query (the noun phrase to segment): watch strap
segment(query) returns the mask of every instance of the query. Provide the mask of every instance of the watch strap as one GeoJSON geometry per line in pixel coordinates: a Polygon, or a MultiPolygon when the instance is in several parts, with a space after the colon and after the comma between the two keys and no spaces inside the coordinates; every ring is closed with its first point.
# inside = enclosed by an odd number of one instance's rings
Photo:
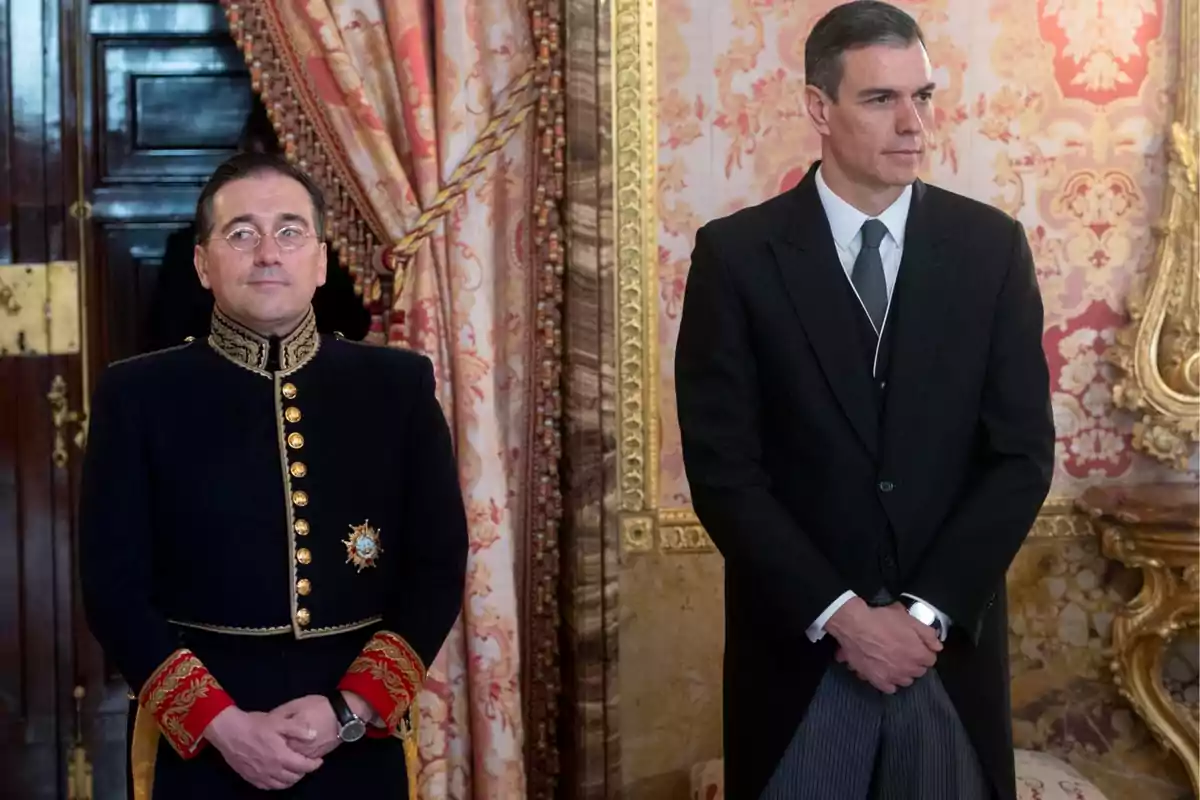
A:
{"type": "Polygon", "coordinates": [[[335,690],[326,695],[333,709],[336,718],[340,727],[344,727],[358,718],[350,708],[343,695],[340,690],[335,690]]]}

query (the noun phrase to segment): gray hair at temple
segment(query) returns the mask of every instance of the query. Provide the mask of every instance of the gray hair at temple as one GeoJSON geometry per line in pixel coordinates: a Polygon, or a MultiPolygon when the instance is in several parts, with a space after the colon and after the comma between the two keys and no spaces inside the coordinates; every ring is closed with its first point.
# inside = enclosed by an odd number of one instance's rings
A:
{"type": "Polygon", "coordinates": [[[917,22],[906,12],[888,3],[877,0],[855,0],[832,9],[817,22],[806,41],[805,52],[805,82],[820,89],[835,102],[843,73],[843,54],[848,51],[875,45],[884,45],[902,48],[919,41],[924,46],[923,34],[917,22]]]}

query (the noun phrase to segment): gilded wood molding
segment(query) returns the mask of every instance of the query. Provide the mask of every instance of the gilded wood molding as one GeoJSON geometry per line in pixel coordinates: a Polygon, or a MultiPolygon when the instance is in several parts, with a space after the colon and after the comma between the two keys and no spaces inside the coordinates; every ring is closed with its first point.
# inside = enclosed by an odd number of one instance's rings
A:
{"type": "Polygon", "coordinates": [[[616,0],[612,5],[614,168],[617,292],[619,507],[622,517],[622,538],[628,549],[643,550],[647,541],[652,542],[658,496],[658,428],[657,263],[656,168],[657,158],[655,30],[656,10],[655,0],[616,0]]]}
{"type": "Polygon", "coordinates": [[[1178,469],[1186,469],[1195,444],[1200,438],[1200,337],[1198,333],[1200,294],[1200,214],[1197,167],[1200,156],[1200,0],[1182,0],[1180,5],[1178,67],[1174,119],[1165,141],[1168,155],[1168,176],[1161,219],[1156,228],[1159,243],[1146,285],[1132,292],[1128,301],[1131,323],[1119,332],[1111,359],[1124,373],[1113,387],[1114,404],[1139,414],[1133,433],[1134,447],[1178,469]]]}
{"type": "MultiPolygon", "coordinates": [[[[673,508],[660,510],[658,517],[657,549],[664,553],[676,554],[714,552],[716,548],[691,508],[673,508]]],[[[1093,524],[1087,516],[1073,509],[1070,500],[1052,499],[1044,505],[1029,534],[1029,538],[1044,539],[1070,539],[1089,538],[1095,535],[1093,524]]],[[[656,549],[652,539],[641,549],[646,550],[656,549]]]]}
{"type": "Polygon", "coordinates": [[[1182,631],[1200,628],[1200,526],[1194,489],[1182,483],[1124,488],[1092,488],[1079,499],[1078,506],[1096,521],[1103,555],[1142,572],[1143,583],[1139,592],[1112,621],[1111,669],[1118,690],[1143,720],[1162,746],[1178,754],[1195,790],[1200,793],[1200,767],[1195,756],[1200,745],[1200,721],[1172,698],[1163,680],[1165,662],[1172,643],[1182,631]]]}

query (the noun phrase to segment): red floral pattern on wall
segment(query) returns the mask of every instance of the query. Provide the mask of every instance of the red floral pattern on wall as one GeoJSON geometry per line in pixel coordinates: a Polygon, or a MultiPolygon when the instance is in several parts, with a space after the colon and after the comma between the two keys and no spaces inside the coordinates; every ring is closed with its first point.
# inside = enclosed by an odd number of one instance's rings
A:
{"type": "MultiPolygon", "coordinates": [[[[1059,434],[1054,496],[1074,496],[1091,482],[1153,480],[1160,468],[1130,448],[1131,418],[1115,412],[1109,400],[1114,374],[1102,357],[1126,318],[1126,297],[1154,254],[1151,227],[1159,211],[1165,157],[1163,147],[1174,65],[1173,8],[1162,0],[899,0],[922,24],[937,83],[936,146],[924,177],[931,182],[1000,207],[1026,225],[1046,304],[1046,354],[1052,370],[1054,411],[1059,434]]],[[[839,0],[659,0],[659,250],[662,449],[661,504],[669,508],[690,504],[675,415],[673,360],[681,303],[695,230],[706,221],[762,200],[794,186],[819,153],[819,141],[803,111],[803,41],[814,23],[839,0]]]]}

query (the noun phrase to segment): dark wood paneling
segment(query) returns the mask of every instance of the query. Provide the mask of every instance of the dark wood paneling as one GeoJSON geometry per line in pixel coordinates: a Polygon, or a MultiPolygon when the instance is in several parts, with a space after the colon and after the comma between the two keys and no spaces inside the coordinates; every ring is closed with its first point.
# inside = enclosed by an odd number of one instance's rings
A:
{"type": "MultiPolygon", "coordinates": [[[[71,462],[66,470],[55,468],[51,459],[54,432],[47,397],[54,375],[74,376],[78,358],[60,358],[0,359],[0,558],[5,563],[0,575],[0,754],[0,796],[33,799],[62,797],[64,754],[63,700],[72,685],[71,544],[71,462]]],[[[0,85],[4,94],[0,108],[0,257],[5,263],[38,262],[65,258],[67,177],[64,170],[62,62],[56,57],[61,43],[60,4],[51,0],[15,0],[0,5],[0,85]]]]}
{"type": "Polygon", "coordinates": [[[98,184],[177,181],[190,182],[203,181],[232,150],[250,107],[249,80],[241,53],[228,41],[217,44],[196,44],[163,37],[111,38],[105,36],[96,38],[97,98],[101,98],[98,184]]]}
{"type": "MultiPolygon", "coordinates": [[[[221,74],[209,76],[194,76],[134,75],[131,79],[135,101],[132,123],[135,131],[133,146],[135,152],[148,155],[157,168],[165,151],[205,155],[205,151],[217,150],[224,152],[231,142],[236,142],[251,108],[251,98],[247,91],[247,76],[242,71],[236,74],[221,74]],[[179,117],[179,108],[203,107],[207,104],[215,107],[210,114],[179,117]]],[[[210,174],[209,159],[204,159],[202,175],[210,174]]],[[[196,158],[190,166],[194,169],[196,158]]]]}
{"type": "Polygon", "coordinates": [[[96,248],[96,269],[106,275],[103,307],[113,310],[105,321],[110,352],[136,354],[146,350],[146,319],[159,269],[163,263],[164,246],[168,235],[181,227],[177,224],[153,222],[123,224],[110,222],[102,227],[104,239],[96,248]]]}
{"type": "Polygon", "coordinates": [[[96,343],[101,364],[145,351],[145,323],[168,236],[191,221],[202,184],[221,161],[233,153],[254,100],[243,56],[229,37],[224,17],[217,4],[185,3],[108,3],[92,6],[89,13],[90,93],[93,105],[89,160],[93,220],[94,301],[108,317],[96,343]]]}
{"type": "MultiPolygon", "coordinates": [[[[84,265],[92,379],[104,363],[141,350],[143,322],[168,235],[190,221],[202,182],[219,162],[233,152],[252,98],[242,56],[227,36],[223,13],[216,3],[92,3],[81,20],[82,0],[0,0],[0,281],[12,264],[76,258],[84,265]],[[81,197],[91,202],[92,216],[81,224],[68,210],[81,197]]],[[[125,798],[127,688],[88,633],[75,588],[73,519],[80,452],[71,445],[66,469],[53,465],[54,429],[47,394],[56,375],[68,381],[71,409],[82,408],[84,372],[81,357],[0,358],[0,798],[66,799],[66,759],[78,732],[92,759],[96,800],[125,798]],[[74,687],[86,688],[80,727],[75,724],[74,687]]]]}

